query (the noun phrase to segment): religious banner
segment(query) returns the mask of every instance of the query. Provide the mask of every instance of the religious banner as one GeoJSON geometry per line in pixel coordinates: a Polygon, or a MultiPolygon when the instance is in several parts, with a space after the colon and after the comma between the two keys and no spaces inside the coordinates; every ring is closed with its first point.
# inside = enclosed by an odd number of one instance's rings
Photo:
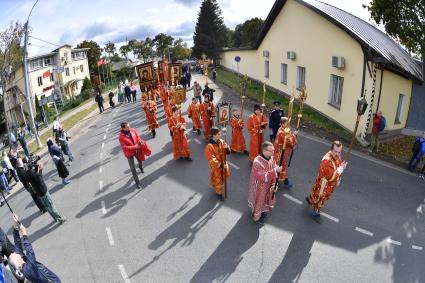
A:
{"type": "Polygon", "coordinates": [[[136,66],[136,70],[139,80],[139,84],[141,89],[144,89],[156,84],[157,77],[155,75],[153,62],[148,62],[150,63],[141,64],[136,66]]]}
{"type": "Polygon", "coordinates": [[[182,75],[182,64],[180,63],[174,63],[170,64],[169,73],[170,71],[170,81],[176,85],[177,85],[179,81],[180,83],[180,79],[182,75]]]}
{"type": "Polygon", "coordinates": [[[230,121],[231,116],[230,118],[231,105],[225,102],[224,102],[217,105],[218,111],[217,121],[219,125],[226,126],[230,121]]]}

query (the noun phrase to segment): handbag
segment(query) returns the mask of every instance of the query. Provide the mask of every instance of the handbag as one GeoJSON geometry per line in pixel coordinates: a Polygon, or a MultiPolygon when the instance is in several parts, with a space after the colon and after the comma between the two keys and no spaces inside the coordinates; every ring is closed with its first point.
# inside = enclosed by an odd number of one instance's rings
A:
{"type": "Polygon", "coordinates": [[[143,153],[147,156],[150,156],[151,154],[151,150],[147,143],[143,140],[141,140],[141,149],[143,153]]]}

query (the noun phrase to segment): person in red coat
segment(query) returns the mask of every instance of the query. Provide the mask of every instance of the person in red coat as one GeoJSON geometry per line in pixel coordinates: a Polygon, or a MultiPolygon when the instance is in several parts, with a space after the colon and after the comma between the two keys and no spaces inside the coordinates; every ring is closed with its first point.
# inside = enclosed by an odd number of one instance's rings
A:
{"type": "Polygon", "coordinates": [[[338,141],[334,141],[331,146],[331,150],[325,154],[321,161],[318,174],[314,183],[310,195],[306,199],[307,203],[312,207],[311,217],[318,223],[321,224],[320,211],[324,204],[331,196],[334,190],[340,183],[341,175],[347,166],[347,162],[341,160],[342,144],[338,141]]]}
{"type": "Polygon", "coordinates": [[[122,122],[121,125],[121,129],[119,137],[119,141],[124,154],[128,161],[134,180],[136,183],[137,189],[141,189],[140,181],[136,171],[134,158],[138,159],[138,166],[142,173],[144,173],[142,163],[145,159],[145,157],[150,155],[150,150],[145,141],[141,139],[135,129],[131,128],[128,122],[122,122]]]}

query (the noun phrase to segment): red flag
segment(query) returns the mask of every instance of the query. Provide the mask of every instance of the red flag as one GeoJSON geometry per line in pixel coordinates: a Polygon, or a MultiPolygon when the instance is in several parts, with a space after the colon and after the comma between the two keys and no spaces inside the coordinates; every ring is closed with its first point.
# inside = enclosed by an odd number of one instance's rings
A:
{"type": "Polygon", "coordinates": [[[99,66],[107,64],[106,60],[104,59],[100,59],[102,60],[97,61],[97,66],[99,66]]]}
{"type": "Polygon", "coordinates": [[[48,70],[47,71],[43,73],[43,78],[46,78],[50,76],[50,69],[48,70]]]}

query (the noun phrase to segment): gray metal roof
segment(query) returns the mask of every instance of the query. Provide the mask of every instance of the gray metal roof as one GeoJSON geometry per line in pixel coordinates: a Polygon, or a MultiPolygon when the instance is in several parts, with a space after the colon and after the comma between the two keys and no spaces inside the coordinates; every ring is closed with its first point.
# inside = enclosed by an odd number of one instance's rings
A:
{"type": "Polygon", "coordinates": [[[411,76],[420,80],[422,80],[422,70],[419,63],[415,62],[414,58],[397,43],[382,31],[361,19],[345,11],[330,5],[314,0],[295,0],[299,3],[312,9],[337,24],[358,41],[371,48],[380,55],[387,61],[382,63],[388,63],[399,69],[406,72],[411,76]]]}

